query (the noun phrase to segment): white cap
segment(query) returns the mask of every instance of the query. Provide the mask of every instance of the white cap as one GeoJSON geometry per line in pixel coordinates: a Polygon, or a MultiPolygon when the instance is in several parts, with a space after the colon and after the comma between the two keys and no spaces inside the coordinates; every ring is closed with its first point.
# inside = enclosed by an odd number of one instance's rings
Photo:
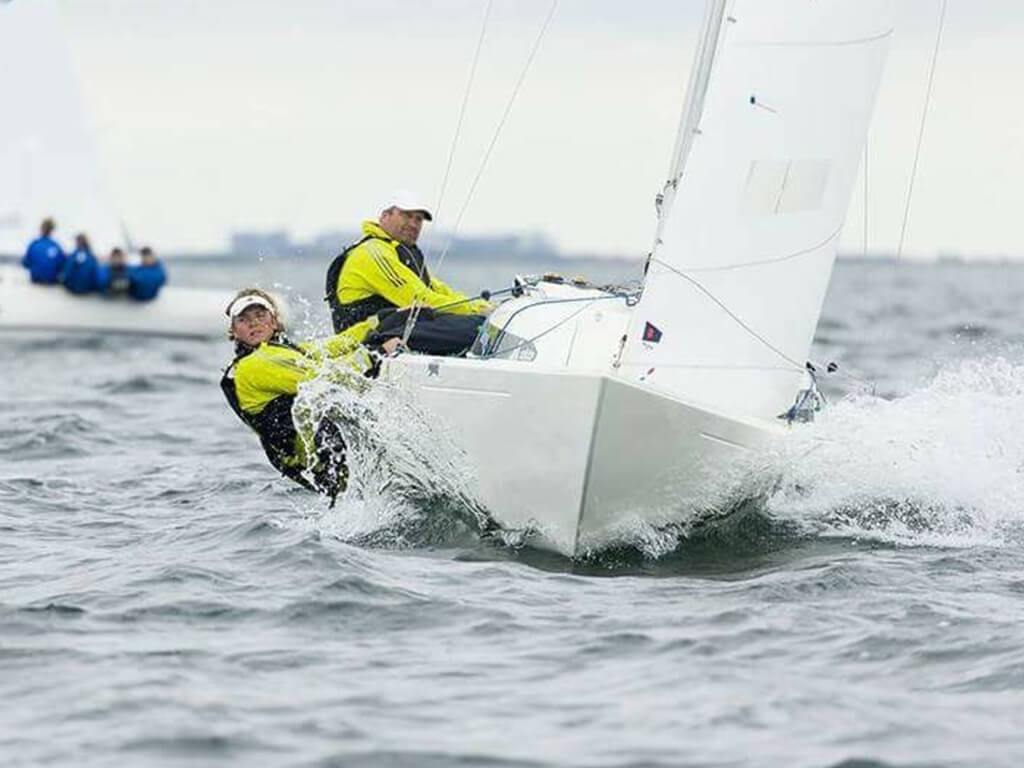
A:
{"type": "Polygon", "coordinates": [[[422,212],[426,221],[432,221],[432,215],[422,196],[404,189],[393,191],[382,206],[381,211],[387,210],[391,208],[397,208],[404,211],[415,211],[422,212]]]}
{"type": "Polygon", "coordinates": [[[276,316],[277,310],[272,303],[263,297],[257,294],[247,294],[236,299],[227,308],[226,313],[232,320],[239,316],[244,310],[252,306],[262,306],[276,316]]]}

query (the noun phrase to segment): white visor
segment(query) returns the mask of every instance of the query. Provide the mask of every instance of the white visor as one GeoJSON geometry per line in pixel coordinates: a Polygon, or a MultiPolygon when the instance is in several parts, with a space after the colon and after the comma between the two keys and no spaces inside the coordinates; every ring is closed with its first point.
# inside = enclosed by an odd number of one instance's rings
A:
{"type": "Polygon", "coordinates": [[[260,306],[266,309],[276,316],[277,312],[273,305],[266,299],[261,296],[253,294],[249,294],[240,297],[233,301],[227,308],[226,313],[232,320],[239,316],[243,311],[252,306],[260,306]]]}
{"type": "Polygon", "coordinates": [[[388,210],[392,208],[397,208],[403,211],[410,212],[421,212],[427,221],[432,221],[432,215],[422,196],[416,193],[405,190],[396,190],[386,199],[381,210],[388,210]]]}

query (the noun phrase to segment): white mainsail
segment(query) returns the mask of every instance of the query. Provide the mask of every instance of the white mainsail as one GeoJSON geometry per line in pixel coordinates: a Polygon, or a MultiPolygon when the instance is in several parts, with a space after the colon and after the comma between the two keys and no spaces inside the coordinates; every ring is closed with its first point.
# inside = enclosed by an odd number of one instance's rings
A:
{"type": "Polygon", "coordinates": [[[886,0],[711,0],[659,216],[658,232],[642,297],[633,313],[618,374],[698,405],[770,419],[789,408],[799,388],[834,261],[891,36],[886,0]]]}
{"type": "Polygon", "coordinates": [[[0,0],[0,254],[21,254],[37,232],[40,220],[49,215],[58,219],[58,237],[67,247],[74,232],[88,232],[97,254],[122,241],[119,222],[104,188],[96,144],[79,93],[70,55],[54,0],[0,0]]]}

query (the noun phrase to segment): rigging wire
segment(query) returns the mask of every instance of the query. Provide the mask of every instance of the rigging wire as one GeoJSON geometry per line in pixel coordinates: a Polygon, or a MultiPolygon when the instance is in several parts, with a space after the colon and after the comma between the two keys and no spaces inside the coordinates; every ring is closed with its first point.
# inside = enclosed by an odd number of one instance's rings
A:
{"type": "Polygon", "coordinates": [[[445,197],[463,124],[485,37],[493,5],[493,0],[488,0],[485,10],[477,43],[468,78],[450,147],[440,190],[435,208],[435,214],[439,214],[445,197]]]}
{"type": "Polygon", "coordinates": [[[489,344],[487,352],[479,357],[484,359],[509,355],[513,352],[532,344],[541,338],[563,326],[599,301],[616,300],[626,298],[620,294],[611,294],[603,296],[592,296],[570,299],[556,299],[528,305],[519,309],[510,317],[506,321],[505,325],[499,332],[494,341],[489,344]],[[541,306],[549,306],[555,304],[569,304],[572,303],[583,303],[585,305],[529,339],[521,339],[519,343],[512,347],[500,350],[498,348],[505,335],[505,330],[514,316],[527,310],[541,306]]]}
{"type": "Polygon", "coordinates": [[[785,361],[791,364],[796,370],[804,371],[804,365],[788,355],[756,331],[743,320],[701,283],[690,275],[653,256],[651,262],[659,265],[689,282],[715,304],[752,337],[785,361]]]}
{"type": "Polygon", "coordinates": [[[866,140],[864,149],[863,162],[864,207],[863,210],[863,257],[867,259],[868,253],[869,219],[869,168],[868,164],[869,158],[869,142],[866,140]]]}
{"type": "MultiPolygon", "coordinates": [[[[554,16],[559,0],[552,0],[551,5],[512,91],[501,117],[472,182],[466,198],[456,218],[455,223],[433,269],[438,270],[443,263],[445,257],[458,231],[465,213],[472,199],[479,182],[482,177],[499,137],[510,114],[513,106],[547,30],[554,16]]],[[[407,343],[422,307],[422,302],[416,301],[408,319],[403,337],[403,343],[407,343]]]]}
{"type": "Polygon", "coordinates": [[[808,362],[825,369],[830,373],[836,373],[841,377],[854,381],[866,387],[870,386],[873,391],[875,387],[873,383],[842,371],[832,365],[824,365],[809,360],[804,363],[799,362],[784,352],[755,330],[734,312],[721,300],[700,282],[690,275],[653,256],[650,261],[657,264],[687,281],[725,312],[729,317],[753,338],[790,365],[797,371],[804,372],[807,368],[808,362]]]}
{"type": "Polygon", "coordinates": [[[931,99],[942,35],[945,23],[948,0],[942,0],[939,21],[931,61],[924,105],[922,111],[915,153],[906,200],[898,248],[896,257],[897,261],[901,260],[906,235],[913,192],[921,151],[928,112],[931,99]]]}

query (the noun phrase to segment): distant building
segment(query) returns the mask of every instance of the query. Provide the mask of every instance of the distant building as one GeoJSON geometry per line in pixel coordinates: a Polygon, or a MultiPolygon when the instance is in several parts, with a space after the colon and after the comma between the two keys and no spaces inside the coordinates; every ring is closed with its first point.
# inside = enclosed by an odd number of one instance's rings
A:
{"type": "Polygon", "coordinates": [[[231,251],[232,255],[257,256],[283,256],[294,252],[299,246],[293,244],[286,230],[266,232],[239,232],[231,234],[231,251]]]}
{"type": "MultiPolygon", "coordinates": [[[[474,259],[490,257],[517,258],[529,261],[551,260],[559,258],[558,250],[549,240],[538,234],[521,235],[517,234],[503,234],[491,236],[455,236],[448,247],[448,257],[456,259],[474,259]]],[[[448,242],[448,235],[440,233],[434,238],[431,249],[440,251],[448,242]]]]}
{"type": "MultiPolygon", "coordinates": [[[[435,231],[421,238],[420,243],[429,258],[435,258],[447,247],[447,257],[456,260],[473,260],[489,258],[512,258],[527,261],[552,261],[562,257],[554,243],[541,234],[456,235],[453,239],[448,232],[435,231]]],[[[270,257],[299,256],[319,258],[335,256],[361,239],[362,232],[338,230],[322,232],[306,242],[294,242],[287,230],[261,232],[243,231],[232,233],[230,240],[230,255],[244,257],[270,257]]]]}
{"type": "Polygon", "coordinates": [[[362,235],[351,231],[330,231],[321,233],[314,238],[306,247],[307,251],[312,254],[334,256],[338,254],[351,244],[358,242],[362,235]]]}

